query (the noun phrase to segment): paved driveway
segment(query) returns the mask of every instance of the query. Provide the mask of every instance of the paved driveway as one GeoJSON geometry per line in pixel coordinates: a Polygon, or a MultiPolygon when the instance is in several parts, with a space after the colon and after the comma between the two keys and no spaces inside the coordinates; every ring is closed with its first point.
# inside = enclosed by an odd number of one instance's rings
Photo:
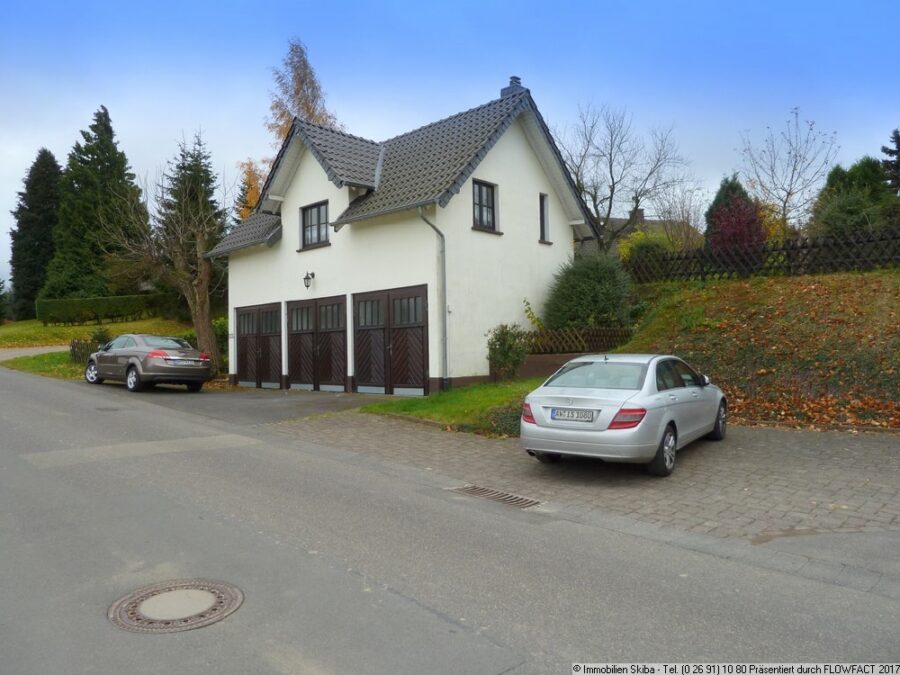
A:
{"type": "Polygon", "coordinates": [[[740,538],[758,544],[809,534],[900,531],[900,437],[893,434],[858,434],[730,427],[725,442],[699,441],[679,453],[677,469],[670,478],[660,479],[645,475],[640,467],[573,458],[554,465],[544,465],[526,456],[515,439],[489,439],[469,434],[447,432],[431,425],[351,412],[281,423],[283,430],[322,445],[376,455],[385,459],[435,471],[465,482],[549,502],[553,507],[576,516],[594,512],[613,513],[643,522],[724,538],[740,538]]]}

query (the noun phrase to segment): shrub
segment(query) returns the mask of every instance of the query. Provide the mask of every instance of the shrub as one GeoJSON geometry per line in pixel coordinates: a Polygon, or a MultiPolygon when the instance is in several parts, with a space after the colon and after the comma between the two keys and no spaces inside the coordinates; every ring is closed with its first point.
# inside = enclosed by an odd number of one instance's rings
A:
{"type": "Polygon", "coordinates": [[[673,250],[673,246],[667,237],[663,234],[647,232],[642,230],[637,230],[629,235],[619,242],[618,249],[620,258],[624,263],[639,262],[650,256],[660,256],[673,250]]]}
{"type": "Polygon", "coordinates": [[[102,345],[110,341],[112,337],[107,327],[103,325],[99,325],[91,334],[91,341],[99,345],[102,345]]]}
{"type": "Polygon", "coordinates": [[[490,408],[485,415],[485,421],[490,433],[494,435],[513,437],[519,436],[523,397],[520,400],[510,403],[490,408]]]}
{"type": "MultiPolygon", "coordinates": [[[[228,322],[227,318],[222,317],[213,319],[212,323],[220,356],[222,361],[223,366],[227,365],[228,349],[228,322]]],[[[172,336],[180,338],[187,341],[193,346],[198,346],[196,331],[192,329],[172,336]]]]}
{"type": "Polygon", "coordinates": [[[544,311],[544,322],[549,330],[572,327],[602,327],[626,325],[629,314],[629,279],[620,262],[615,258],[600,255],[577,258],[563,267],[555,276],[544,311]]]}
{"type": "Polygon", "coordinates": [[[510,379],[516,376],[524,362],[527,355],[527,349],[525,341],[525,332],[517,325],[501,324],[487,333],[488,341],[488,357],[492,376],[498,379],[510,379]]]}

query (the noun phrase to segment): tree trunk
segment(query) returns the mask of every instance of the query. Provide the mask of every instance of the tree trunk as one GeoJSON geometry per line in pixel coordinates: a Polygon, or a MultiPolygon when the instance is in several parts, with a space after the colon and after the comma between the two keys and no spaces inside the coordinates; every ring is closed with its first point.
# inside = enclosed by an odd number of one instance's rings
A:
{"type": "Polygon", "coordinates": [[[188,303],[195,332],[197,336],[198,348],[209,355],[211,363],[211,369],[214,376],[218,374],[221,366],[221,358],[215,333],[212,324],[209,286],[212,275],[212,266],[208,260],[202,259],[196,278],[182,285],[182,292],[188,303]]]}

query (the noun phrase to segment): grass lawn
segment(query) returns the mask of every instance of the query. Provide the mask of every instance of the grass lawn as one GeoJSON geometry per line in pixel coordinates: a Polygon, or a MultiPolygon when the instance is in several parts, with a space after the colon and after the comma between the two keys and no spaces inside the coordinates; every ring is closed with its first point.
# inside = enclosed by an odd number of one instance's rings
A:
{"type": "MultiPolygon", "coordinates": [[[[26,347],[68,344],[73,339],[88,339],[99,326],[95,324],[71,326],[50,325],[44,326],[39,320],[29,320],[0,325],[0,348],[26,347]]],[[[165,334],[181,333],[190,329],[190,325],[171,320],[152,318],[132,322],[108,323],[104,325],[112,336],[124,333],[144,333],[165,334]]]]}
{"type": "Polygon", "coordinates": [[[68,351],[26,356],[0,362],[0,366],[25,372],[61,379],[80,379],[83,373],[84,365],[70,362],[68,351]]]}
{"type": "Polygon", "coordinates": [[[400,398],[386,402],[367,405],[360,409],[364,412],[408,416],[434,421],[457,430],[470,431],[494,435],[517,435],[521,402],[525,395],[541,383],[544,378],[530,378],[497,383],[487,383],[452,389],[427,397],[400,398]]]}

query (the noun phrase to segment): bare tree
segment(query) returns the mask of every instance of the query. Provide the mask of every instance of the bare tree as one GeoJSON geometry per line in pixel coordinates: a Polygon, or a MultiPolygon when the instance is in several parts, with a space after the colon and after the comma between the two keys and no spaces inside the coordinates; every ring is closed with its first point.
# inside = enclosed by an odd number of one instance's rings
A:
{"type": "Polygon", "coordinates": [[[143,190],[143,199],[124,197],[117,204],[121,223],[103,223],[105,244],[109,254],[121,265],[142,271],[147,278],[178,291],[188,305],[200,350],[209,354],[214,371],[218,371],[221,361],[212,321],[210,293],[223,274],[206,255],[224,235],[226,224],[225,212],[214,195],[217,180],[210,166],[210,159],[201,138],[197,134],[191,147],[185,142],[180,143],[178,154],[152,188],[143,190]]]}
{"type": "Polygon", "coordinates": [[[742,134],[745,173],[750,190],[758,200],[775,206],[777,215],[783,225],[798,229],[817,195],[818,187],[832,166],[839,147],[836,143],[836,133],[827,134],[816,129],[815,122],[809,120],[801,122],[799,108],[793,108],[783,130],[778,133],[769,127],[761,146],[754,146],[748,134],[742,134]]]}
{"type": "Polygon", "coordinates": [[[703,211],[708,200],[705,190],[692,181],[673,184],[657,192],[650,201],[660,224],[668,240],[676,251],[690,250],[702,246],[703,240],[703,211]]]}
{"type": "Polygon", "coordinates": [[[565,162],[588,206],[600,232],[599,248],[605,251],[622,235],[633,228],[638,221],[638,209],[664,191],[684,181],[681,172],[686,165],[673,140],[671,130],[652,130],[646,140],[633,131],[631,119],[625,110],[614,109],[604,106],[599,109],[590,105],[579,108],[578,119],[574,126],[557,135],[557,141],[565,162]]]}
{"type": "Polygon", "coordinates": [[[294,118],[298,117],[320,125],[336,128],[340,127],[335,116],[325,107],[325,97],[315,72],[309,61],[305,45],[294,37],[289,42],[288,52],[283,61],[281,69],[273,68],[276,91],[271,93],[270,116],[266,123],[267,128],[277,136],[276,144],[280,144],[288,134],[294,118]]]}

